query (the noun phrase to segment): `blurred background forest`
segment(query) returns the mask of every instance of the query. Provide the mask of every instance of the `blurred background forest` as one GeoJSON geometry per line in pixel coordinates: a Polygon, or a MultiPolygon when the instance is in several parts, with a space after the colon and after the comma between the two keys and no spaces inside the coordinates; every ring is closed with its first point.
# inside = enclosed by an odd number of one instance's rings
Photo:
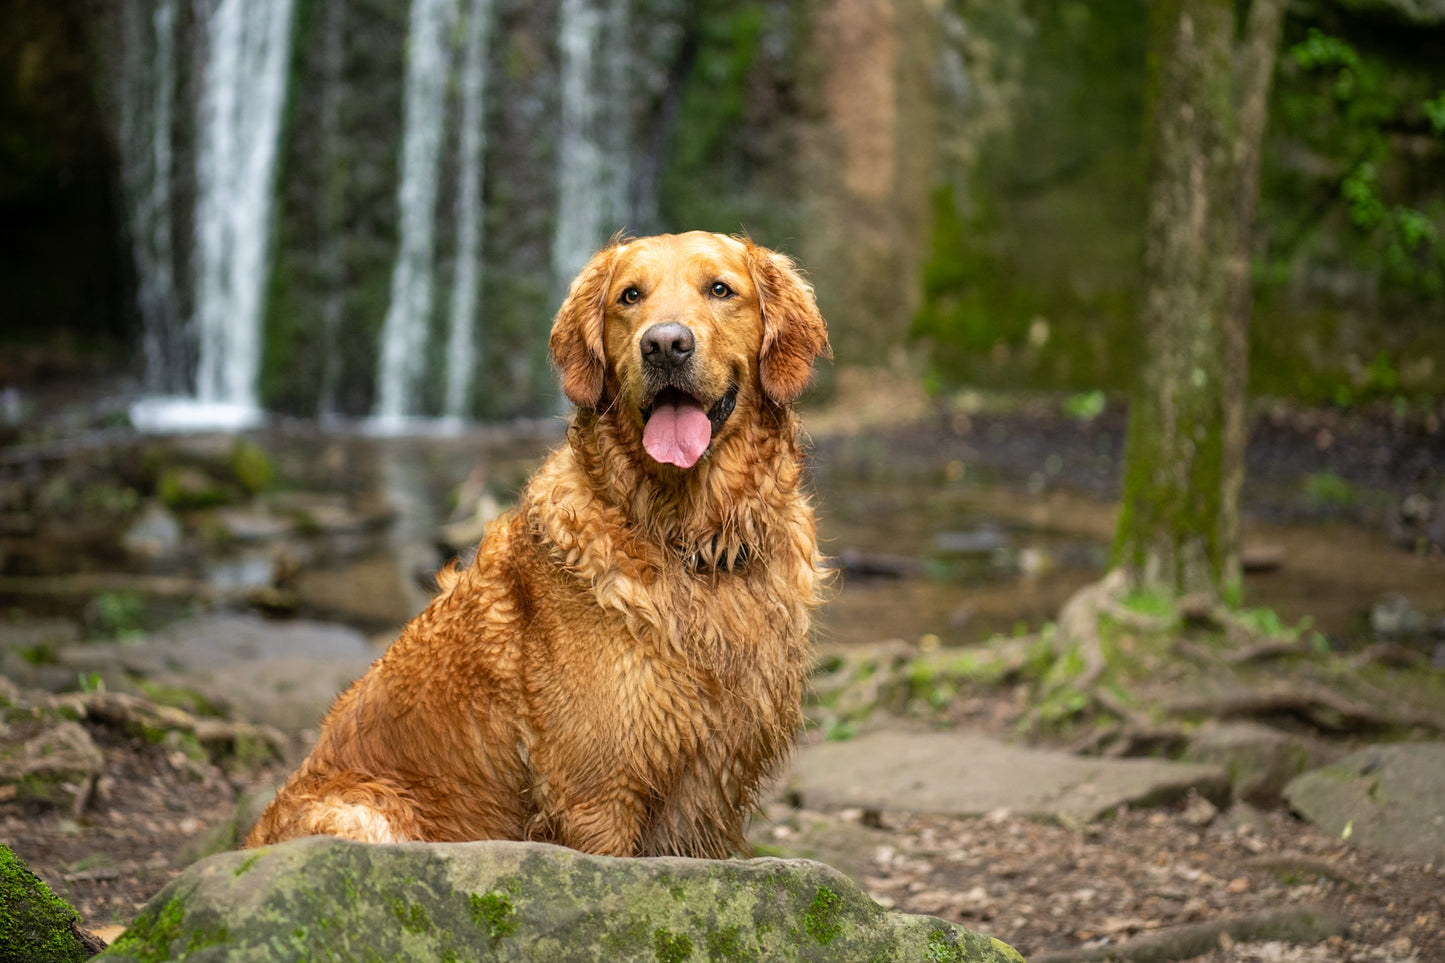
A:
{"type": "MultiPolygon", "coordinates": [[[[137,3],[7,1],[0,23],[0,239],[5,383],[15,385],[70,357],[135,375],[144,391],[250,404],[294,415],[441,414],[493,418],[555,410],[543,337],[561,290],[584,256],[615,231],[742,230],[799,258],[816,282],[841,364],[896,361],[904,349],[923,359],[930,386],[1111,392],[1127,388],[1140,360],[1135,308],[1144,207],[1146,5],[1136,0],[1043,3],[1038,0],[698,0],[453,0],[273,0],[235,6],[160,0],[137,3]],[[388,356],[388,337],[420,361],[408,370],[388,356]],[[475,360],[474,378],[448,372],[448,359],[475,360]]],[[[1252,392],[1309,404],[1437,400],[1445,386],[1445,57],[1445,8],[1425,0],[1295,0],[1288,7],[1270,104],[1253,259],[1252,392]]]]}

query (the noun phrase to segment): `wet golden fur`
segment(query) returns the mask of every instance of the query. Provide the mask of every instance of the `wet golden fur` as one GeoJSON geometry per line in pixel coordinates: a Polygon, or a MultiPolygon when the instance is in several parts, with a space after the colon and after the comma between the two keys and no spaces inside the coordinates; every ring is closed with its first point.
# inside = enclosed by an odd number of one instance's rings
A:
{"type": "Polygon", "coordinates": [[[615,242],[597,254],[577,277],[554,323],[550,346],[566,394],[577,407],[564,444],[534,474],[514,511],[493,523],[470,567],[442,572],[440,594],[330,710],[317,745],[247,837],[247,847],[320,832],[365,841],[539,839],[601,854],[722,856],[747,849],[742,826],[764,782],[791,748],[799,724],[811,611],[817,603],[820,574],[812,509],[800,488],[799,424],[790,407],[829,346],[812,292],[786,258],[741,239],[695,233],[615,242]],[[642,449],[643,413],[658,385],[638,356],[641,331],[665,320],[685,323],[696,335],[696,355],[674,383],[708,406],[736,385],[736,406],[692,469],[658,464],[642,449]],[[718,279],[732,294],[718,298],[718,279]]]}

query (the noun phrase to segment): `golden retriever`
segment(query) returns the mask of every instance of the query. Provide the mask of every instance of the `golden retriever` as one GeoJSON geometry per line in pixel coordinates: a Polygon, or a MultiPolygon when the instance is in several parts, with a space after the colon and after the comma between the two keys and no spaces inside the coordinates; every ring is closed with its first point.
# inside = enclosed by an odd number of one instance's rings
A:
{"type": "Polygon", "coordinates": [[[800,424],[790,406],[809,382],[815,358],[830,351],[812,289],[786,257],[744,239],[695,232],[615,241],[595,255],[574,281],[553,325],[549,347],[567,397],[576,407],[566,441],[530,479],[515,510],[492,523],[471,566],[440,573],[441,592],[326,715],[318,743],[245,840],[252,847],[317,833],[367,841],[508,839],[549,841],[596,854],[719,857],[748,850],[742,826],[762,786],[794,744],[807,663],[810,619],[822,577],[812,509],[801,487],[800,424]]]}

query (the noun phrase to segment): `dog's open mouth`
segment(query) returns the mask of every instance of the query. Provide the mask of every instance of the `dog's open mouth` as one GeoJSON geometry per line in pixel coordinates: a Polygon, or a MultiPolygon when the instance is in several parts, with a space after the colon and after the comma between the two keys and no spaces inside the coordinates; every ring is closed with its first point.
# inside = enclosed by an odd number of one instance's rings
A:
{"type": "Polygon", "coordinates": [[[684,469],[691,468],[707,450],[713,436],[734,410],[738,389],[735,384],[707,410],[692,395],[672,387],[663,388],[643,412],[645,422],[643,445],[648,454],[657,462],[676,466],[684,469]]]}

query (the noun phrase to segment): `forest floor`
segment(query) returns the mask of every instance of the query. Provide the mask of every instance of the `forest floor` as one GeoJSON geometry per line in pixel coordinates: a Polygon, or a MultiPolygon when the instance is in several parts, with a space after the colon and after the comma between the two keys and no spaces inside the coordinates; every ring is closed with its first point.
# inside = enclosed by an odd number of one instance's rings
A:
{"type": "MultiPolygon", "coordinates": [[[[1088,947],[1127,943],[1191,924],[1206,925],[1206,948],[1189,957],[1146,952],[1136,958],[1223,961],[1424,963],[1445,959],[1445,867],[1379,856],[1321,832],[1282,809],[1218,808],[1196,797],[1161,808],[1125,811],[1086,826],[1040,822],[1003,811],[972,819],[909,813],[904,803],[889,813],[793,811],[762,834],[820,833],[857,841],[855,874],[874,897],[897,910],[939,915],[1006,940],[1033,960],[1090,958],[1088,947]],[[1264,938],[1256,924],[1274,911],[1315,905],[1341,923],[1334,935],[1300,939],[1264,938]]],[[[305,733],[289,744],[285,761],[196,756],[174,740],[155,741],[93,718],[83,723],[103,757],[99,777],[73,806],[41,806],[0,790],[0,838],[79,911],[89,927],[113,933],[210,844],[226,839],[244,793],[279,782],[309,743],[305,733]]],[[[1430,545],[1434,530],[1445,527],[1445,441],[1438,414],[1401,419],[1385,409],[1355,414],[1280,410],[1263,414],[1255,430],[1269,436],[1250,467],[1262,479],[1317,470],[1387,494],[1386,500],[1364,504],[1341,497],[1309,512],[1343,513],[1386,530],[1403,545],[1430,545]]],[[[1010,445],[993,446],[985,456],[1021,472],[1040,461],[1040,447],[1073,445],[1084,430],[1074,421],[1028,409],[978,415],[912,397],[902,402],[872,390],[849,396],[876,401],[826,405],[812,429],[819,440],[886,427],[898,457],[927,456],[939,426],[1005,424],[1010,445]]],[[[1024,707],[1017,684],[972,692],[967,724],[995,734],[1013,736],[1024,707]]],[[[1108,497],[1118,470],[1102,467],[1070,479],[1081,489],[1108,497]]],[[[1122,431],[1117,419],[1107,412],[1086,431],[1122,431]]],[[[1264,499],[1264,511],[1289,511],[1285,501],[1264,499]]]]}

